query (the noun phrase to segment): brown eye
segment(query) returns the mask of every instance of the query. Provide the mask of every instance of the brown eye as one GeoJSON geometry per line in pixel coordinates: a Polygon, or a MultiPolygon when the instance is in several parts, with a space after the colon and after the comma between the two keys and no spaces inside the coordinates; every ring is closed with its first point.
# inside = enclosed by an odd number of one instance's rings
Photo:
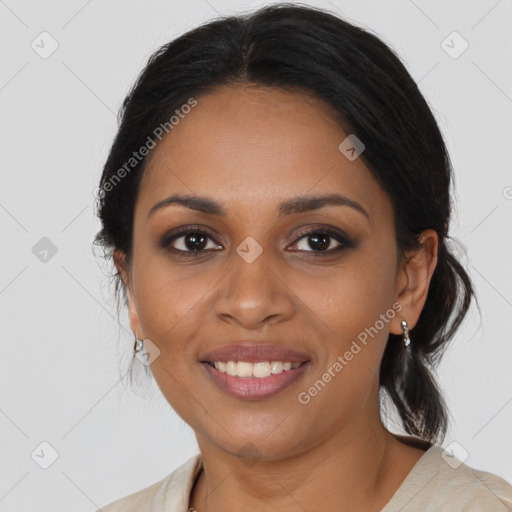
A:
{"type": "Polygon", "coordinates": [[[295,250],[313,253],[318,253],[318,255],[331,254],[353,246],[349,239],[336,231],[324,228],[322,229],[311,230],[301,234],[300,238],[293,244],[298,248],[295,250]]]}
{"type": "Polygon", "coordinates": [[[160,245],[165,248],[170,248],[172,251],[185,256],[189,253],[192,255],[196,255],[202,252],[206,252],[212,250],[218,250],[218,247],[222,248],[215,243],[209,233],[197,228],[189,227],[174,233],[166,235],[162,240],[160,245]]]}
{"type": "Polygon", "coordinates": [[[199,233],[190,233],[177,238],[173,241],[175,242],[181,238],[183,238],[182,244],[185,248],[179,248],[179,250],[202,250],[206,248],[207,244],[208,237],[199,233]]]}
{"type": "Polygon", "coordinates": [[[330,235],[322,233],[318,233],[312,234],[303,237],[307,242],[308,245],[315,251],[324,251],[330,249],[333,241],[333,239],[330,235]]]}

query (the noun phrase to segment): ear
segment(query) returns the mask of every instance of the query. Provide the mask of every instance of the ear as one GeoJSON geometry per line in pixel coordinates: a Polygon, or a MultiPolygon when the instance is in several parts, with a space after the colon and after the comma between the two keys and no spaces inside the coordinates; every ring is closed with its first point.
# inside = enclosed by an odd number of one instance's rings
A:
{"type": "Polygon", "coordinates": [[[431,278],[437,265],[438,237],[436,231],[429,229],[422,232],[419,239],[421,245],[419,249],[407,252],[397,275],[396,286],[396,301],[402,305],[402,309],[398,312],[390,323],[390,333],[395,334],[402,334],[401,320],[406,320],[409,330],[413,329],[419,318],[427,297],[431,278]]]}
{"type": "Polygon", "coordinates": [[[137,337],[142,339],[143,335],[138,314],[133,287],[133,283],[130,274],[125,253],[117,249],[114,249],[113,256],[114,263],[120,275],[126,292],[130,326],[132,331],[137,337]]]}

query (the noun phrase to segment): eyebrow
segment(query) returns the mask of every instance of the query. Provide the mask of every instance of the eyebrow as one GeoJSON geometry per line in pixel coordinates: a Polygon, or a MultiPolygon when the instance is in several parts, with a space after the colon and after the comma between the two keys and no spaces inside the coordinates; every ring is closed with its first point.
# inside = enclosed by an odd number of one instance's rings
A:
{"type": "MultiPolygon", "coordinates": [[[[361,213],[370,221],[370,216],[360,203],[340,194],[327,194],[329,195],[309,196],[300,196],[284,201],[278,205],[279,217],[283,216],[312,211],[320,209],[326,206],[347,206],[361,213]]],[[[174,194],[158,202],[152,206],[147,215],[148,218],[153,215],[156,211],[163,209],[171,205],[180,205],[190,209],[196,211],[211,215],[226,217],[228,214],[227,210],[220,204],[211,198],[204,196],[198,196],[174,194]]]]}

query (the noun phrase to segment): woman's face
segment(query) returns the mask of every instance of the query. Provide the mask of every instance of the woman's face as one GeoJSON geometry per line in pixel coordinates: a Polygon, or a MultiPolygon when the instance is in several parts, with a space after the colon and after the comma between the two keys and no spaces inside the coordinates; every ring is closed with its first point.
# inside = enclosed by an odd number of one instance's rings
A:
{"type": "MultiPolygon", "coordinates": [[[[151,153],[139,190],[134,219],[134,247],[131,271],[127,279],[131,327],[138,337],[151,340],[161,352],[150,368],[165,398],[201,439],[233,455],[245,450],[270,460],[297,454],[343,431],[355,433],[378,419],[378,370],[389,332],[400,333],[400,320],[408,316],[396,308],[405,280],[398,266],[392,205],[386,193],[380,188],[360,158],[349,158],[338,148],[347,136],[329,115],[327,107],[318,100],[276,89],[233,86],[196,98],[198,102],[151,153]],[[202,361],[207,353],[242,341],[253,346],[268,344],[298,351],[307,361],[285,387],[266,396],[232,394],[217,384],[211,372],[221,372],[202,361]],[[173,195],[202,197],[218,204],[224,215],[212,209],[205,213],[174,202],[151,211],[153,206],[173,195]],[[336,195],[347,198],[346,204],[313,204],[316,208],[279,207],[297,198],[336,195]],[[171,236],[190,225],[206,234],[186,234],[171,236]]],[[[230,382],[240,382],[245,377],[229,377],[230,382]]],[[[279,384],[282,374],[271,376],[279,384]]]]}

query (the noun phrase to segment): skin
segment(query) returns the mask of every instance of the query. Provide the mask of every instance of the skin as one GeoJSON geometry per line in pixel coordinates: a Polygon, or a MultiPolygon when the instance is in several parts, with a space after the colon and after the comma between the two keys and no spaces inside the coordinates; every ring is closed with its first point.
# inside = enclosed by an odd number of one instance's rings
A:
{"type": "MultiPolygon", "coordinates": [[[[379,366],[389,333],[402,334],[401,319],[407,320],[414,344],[414,328],[423,307],[437,259],[438,238],[433,229],[422,232],[422,248],[401,261],[397,254],[393,209],[389,198],[359,157],[351,162],[337,148],[347,136],[330,116],[329,109],[320,99],[276,89],[237,84],[197,97],[198,104],[151,153],[140,188],[134,216],[134,249],[130,266],[119,250],[113,255],[127,292],[131,329],[140,339],[151,339],[161,354],[150,366],[155,379],[167,401],[194,430],[205,465],[193,489],[189,505],[198,511],[309,510],[379,510],[387,503],[424,452],[400,442],[383,427],[379,414],[378,387],[379,366]],[[241,339],[272,342],[310,353],[311,366],[300,381],[272,398],[245,401],[226,394],[212,383],[198,359],[201,353],[241,339]],[[359,333],[371,326],[398,301],[403,309],[305,406],[296,399],[299,392],[308,389],[348,349],[359,333]],[[276,205],[295,196],[340,193],[361,204],[369,218],[349,206],[333,206],[279,217],[276,205]],[[171,229],[198,224],[212,235],[200,256],[180,258],[171,248],[187,250],[183,236],[162,249],[158,243],[171,229]],[[208,196],[222,204],[229,213],[224,217],[198,212],[173,204],[147,217],[152,205],[175,193],[208,196]],[[322,232],[319,227],[342,230],[355,245],[322,258],[301,231],[322,232]],[[248,264],[235,250],[248,235],[254,238],[264,250],[256,260],[248,264]],[[251,466],[243,456],[256,457],[251,466]]],[[[341,244],[334,238],[330,238],[329,250],[341,244]]]]}

